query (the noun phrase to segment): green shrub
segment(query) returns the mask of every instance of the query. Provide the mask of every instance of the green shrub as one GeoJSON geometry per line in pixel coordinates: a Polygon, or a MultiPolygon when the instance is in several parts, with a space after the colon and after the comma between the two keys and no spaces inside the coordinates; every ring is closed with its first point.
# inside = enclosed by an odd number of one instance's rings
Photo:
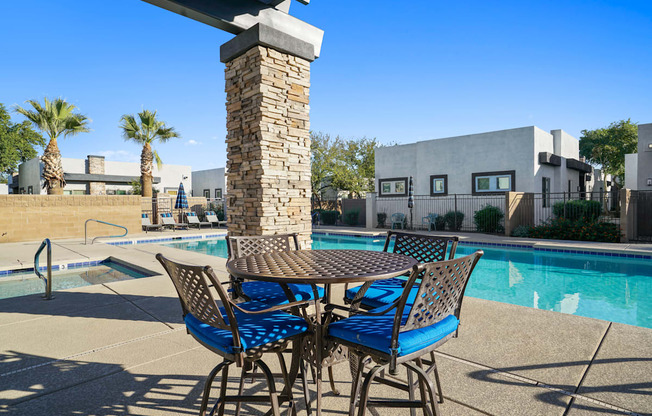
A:
{"type": "Polygon", "coordinates": [[[457,211],[448,211],[444,216],[444,220],[446,225],[449,230],[454,231],[459,231],[463,222],[464,218],[464,213],[457,211]]]}
{"type": "Polygon", "coordinates": [[[383,228],[386,226],[387,214],[383,212],[379,212],[381,213],[377,213],[377,218],[378,226],[379,228],[383,228]]]}
{"type": "Polygon", "coordinates": [[[336,222],[340,215],[338,211],[334,210],[325,210],[321,211],[321,220],[323,224],[328,225],[335,225],[336,222]]]}
{"type": "Polygon", "coordinates": [[[530,236],[530,231],[531,227],[523,225],[519,225],[513,230],[511,235],[514,237],[519,237],[526,238],[530,236]]]}
{"type": "Polygon", "coordinates": [[[583,220],[588,221],[597,221],[601,212],[601,205],[599,201],[583,200],[572,200],[564,202],[558,202],[553,205],[553,212],[555,217],[567,219],[571,221],[583,220]]]}
{"type": "Polygon", "coordinates": [[[620,242],[621,234],[619,225],[611,223],[595,221],[589,221],[582,219],[575,221],[571,221],[564,218],[557,218],[547,223],[537,226],[531,228],[529,236],[533,238],[553,239],[587,241],[606,242],[620,242]]]}
{"type": "Polygon", "coordinates": [[[445,216],[437,216],[434,220],[434,224],[435,230],[440,231],[445,230],[446,220],[444,217],[445,216]]]}
{"type": "Polygon", "coordinates": [[[500,208],[487,204],[479,210],[474,213],[474,223],[478,232],[495,233],[500,231],[501,225],[501,221],[504,217],[504,214],[500,208]]]}
{"type": "Polygon", "coordinates": [[[358,225],[358,220],[360,212],[360,210],[358,209],[353,209],[348,211],[343,214],[343,219],[344,223],[351,226],[355,226],[358,225]]]}

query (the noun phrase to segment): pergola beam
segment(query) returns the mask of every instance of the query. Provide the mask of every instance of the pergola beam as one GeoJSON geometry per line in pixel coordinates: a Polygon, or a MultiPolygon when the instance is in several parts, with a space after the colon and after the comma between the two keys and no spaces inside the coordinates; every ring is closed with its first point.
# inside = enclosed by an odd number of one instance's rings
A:
{"type": "MultiPolygon", "coordinates": [[[[319,57],[324,31],[288,14],[291,0],[143,0],[143,1],[192,19],[237,35],[258,24],[262,24],[313,45],[315,57],[319,57]]],[[[305,0],[301,3],[307,4],[309,0],[305,0]]]]}

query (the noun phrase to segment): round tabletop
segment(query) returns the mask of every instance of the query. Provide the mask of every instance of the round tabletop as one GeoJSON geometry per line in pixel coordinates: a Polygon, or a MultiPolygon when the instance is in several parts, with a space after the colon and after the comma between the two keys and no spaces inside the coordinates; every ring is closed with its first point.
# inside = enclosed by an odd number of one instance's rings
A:
{"type": "Polygon", "coordinates": [[[414,259],[404,255],[394,253],[359,250],[297,250],[295,251],[273,252],[256,255],[252,255],[229,261],[226,266],[230,274],[241,279],[268,281],[282,283],[316,283],[320,284],[361,282],[384,279],[399,276],[409,271],[418,262],[414,259]]]}

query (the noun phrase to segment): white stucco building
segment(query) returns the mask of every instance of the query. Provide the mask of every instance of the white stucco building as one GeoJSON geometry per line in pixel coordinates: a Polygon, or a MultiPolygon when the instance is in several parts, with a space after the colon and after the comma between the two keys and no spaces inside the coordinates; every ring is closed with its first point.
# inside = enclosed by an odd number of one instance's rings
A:
{"type": "MultiPolygon", "coordinates": [[[[131,182],[140,180],[140,163],[107,161],[103,156],[96,156],[90,155],[85,159],[62,158],[62,162],[66,184],[64,188],[64,194],[89,194],[102,195],[129,194],[132,189],[131,182]]],[[[182,180],[187,194],[192,193],[191,166],[165,164],[159,169],[154,163],[153,174],[153,186],[160,192],[176,194],[179,184],[182,180]]],[[[43,164],[38,157],[20,164],[18,175],[12,178],[12,193],[39,194],[45,194],[44,183],[42,176],[43,164]]]]}
{"type": "Polygon", "coordinates": [[[0,195],[4,195],[8,194],[9,189],[8,184],[0,184],[0,195]]]}
{"type": "Polygon", "coordinates": [[[633,190],[648,190],[652,191],[652,123],[638,125],[638,153],[625,155],[625,188],[633,190]]]}
{"type": "Polygon", "coordinates": [[[225,168],[216,168],[214,169],[195,171],[192,172],[192,184],[193,196],[203,196],[209,199],[220,199],[225,197],[226,193],[225,168]]]}
{"type": "Polygon", "coordinates": [[[592,167],[579,159],[579,141],[562,130],[544,131],[534,126],[506,130],[431,140],[410,144],[376,148],[375,155],[376,190],[379,198],[408,195],[408,177],[413,176],[415,195],[443,196],[452,194],[495,195],[510,191],[539,193],[546,192],[591,192],[592,167]]]}

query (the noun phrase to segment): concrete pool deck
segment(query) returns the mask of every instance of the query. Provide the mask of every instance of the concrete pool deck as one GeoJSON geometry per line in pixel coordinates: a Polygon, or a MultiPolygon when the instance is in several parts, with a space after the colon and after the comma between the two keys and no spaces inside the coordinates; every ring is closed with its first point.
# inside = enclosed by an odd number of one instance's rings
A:
{"type": "MultiPolygon", "coordinates": [[[[148,415],[197,414],[203,379],[220,359],[196,343],[184,330],[177,296],[168,276],[159,276],[59,291],[53,301],[43,301],[36,295],[0,300],[0,413],[14,414],[91,415],[127,414],[148,415]]],[[[599,320],[466,297],[462,311],[460,336],[438,349],[438,359],[446,401],[441,410],[444,415],[531,415],[652,414],[652,330],[599,320]]],[[[153,256],[158,252],[188,263],[213,266],[221,280],[226,278],[225,259],[154,244],[111,246],[104,244],[86,245],[73,240],[55,242],[54,257],[62,261],[114,257],[157,273],[164,272],[153,256]]],[[[335,396],[325,386],[325,414],[347,414],[350,379],[347,365],[337,365],[334,370],[342,396],[335,396]]],[[[15,243],[1,245],[0,266],[22,263],[30,267],[38,243],[15,243]]],[[[399,397],[395,390],[375,385],[372,389],[372,397],[399,397]]],[[[409,411],[378,409],[374,414],[408,415],[409,411]]],[[[243,414],[262,414],[260,406],[245,406],[243,414]]],[[[237,371],[230,378],[230,388],[237,388],[237,371]]],[[[246,385],[250,391],[259,391],[262,385],[256,383],[246,385]]],[[[335,287],[334,299],[341,299],[342,287],[335,287]]],[[[298,400],[299,413],[306,415],[303,400],[298,400]]],[[[301,397],[298,384],[294,387],[297,398],[301,397]]],[[[234,414],[233,406],[227,406],[227,414],[234,414]]],[[[271,355],[266,361],[276,363],[271,355]]]]}

